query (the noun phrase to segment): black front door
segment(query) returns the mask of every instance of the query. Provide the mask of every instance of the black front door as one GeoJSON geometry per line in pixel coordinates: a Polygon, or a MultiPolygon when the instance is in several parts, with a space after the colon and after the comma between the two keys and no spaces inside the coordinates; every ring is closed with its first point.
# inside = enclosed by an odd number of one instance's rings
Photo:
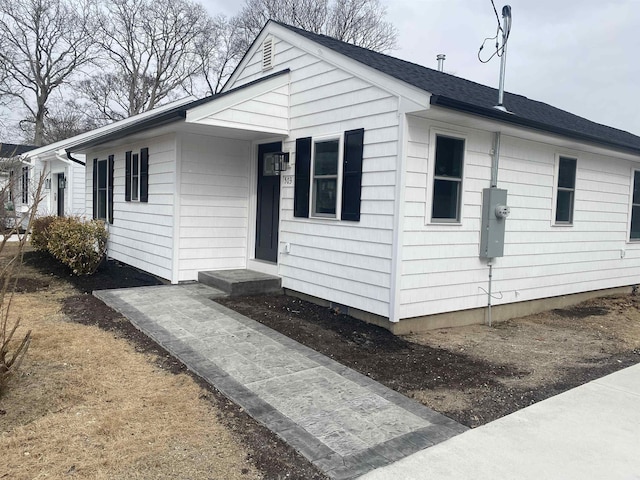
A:
{"type": "Polygon", "coordinates": [[[65,209],[64,205],[64,201],[66,182],[64,174],[58,174],[57,177],[58,182],[57,205],[57,215],[63,218],[65,209]]]}
{"type": "Polygon", "coordinates": [[[257,206],[255,259],[277,263],[278,241],[280,182],[280,178],[274,167],[273,157],[269,154],[281,151],[282,147],[281,142],[259,145],[258,152],[257,173],[257,206]]]}

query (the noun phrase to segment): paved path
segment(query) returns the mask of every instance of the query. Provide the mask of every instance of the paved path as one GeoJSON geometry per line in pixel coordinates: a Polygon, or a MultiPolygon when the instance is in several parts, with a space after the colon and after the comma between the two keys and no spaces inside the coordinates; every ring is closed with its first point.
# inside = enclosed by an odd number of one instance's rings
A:
{"type": "Polygon", "coordinates": [[[394,464],[366,474],[361,480],[413,479],[446,480],[472,479],[477,480],[517,479],[522,480],[640,480],[640,363],[558,395],[414,454],[394,464]]]}
{"type": "Polygon", "coordinates": [[[464,426],[425,407],[253,320],[249,319],[210,300],[221,292],[200,284],[95,291],[94,295],[124,315],[140,329],[181,360],[190,369],[210,383],[277,434],[332,478],[341,479],[354,478],[371,470],[388,464],[467,430],[464,426]]]}

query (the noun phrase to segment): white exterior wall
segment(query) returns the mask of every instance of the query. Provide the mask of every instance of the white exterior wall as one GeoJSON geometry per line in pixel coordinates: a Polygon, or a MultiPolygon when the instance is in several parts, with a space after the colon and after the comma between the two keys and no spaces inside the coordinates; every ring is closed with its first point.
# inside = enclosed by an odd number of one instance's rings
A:
{"type": "Polygon", "coordinates": [[[291,170],[286,174],[293,176],[295,169],[295,140],[299,138],[328,136],[359,128],[365,128],[362,187],[361,220],[357,222],[315,218],[294,218],[293,213],[294,182],[282,184],[278,268],[284,287],[379,315],[388,316],[390,295],[396,165],[398,150],[398,98],[364,80],[334,66],[330,63],[274,37],[274,68],[266,72],[261,71],[262,52],[259,48],[234,83],[235,87],[285,68],[290,68],[290,135],[283,144],[283,150],[292,152],[291,170]],[[291,246],[289,255],[282,252],[285,242],[291,246]]]}
{"type": "Polygon", "coordinates": [[[68,183],[68,187],[66,191],[65,208],[67,214],[75,216],[86,217],[85,170],[85,166],[73,162],[68,166],[66,175],[68,183]]]}
{"type": "Polygon", "coordinates": [[[92,183],[93,179],[93,158],[107,159],[109,155],[114,155],[114,223],[109,226],[108,256],[166,279],[172,279],[172,261],[174,200],[176,169],[176,142],[175,135],[171,134],[145,140],[140,143],[132,143],[118,146],[111,149],[98,149],[87,152],[86,181],[86,208],[87,216],[91,217],[93,209],[92,183]],[[149,203],[125,202],[125,151],[139,152],[144,147],[149,147],[149,203]]]}
{"type": "MultiPolygon", "coordinates": [[[[554,146],[552,136],[545,144],[502,134],[498,187],[507,189],[511,215],[506,221],[504,257],[494,259],[493,279],[494,305],[549,297],[640,283],[640,243],[628,243],[632,176],[632,163],[614,155],[604,156],[584,145],[570,149],[554,146]],[[573,226],[554,226],[555,206],[556,164],[557,154],[577,158],[576,183],[573,226]]],[[[407,178],[403,239],[401,289],[401,319],[487,305],[488,276],[487,262],[479,258],[482,188],[489,188],[493,133],[440,124],[409,116],[407,178]],[[435,127],[442,133],[461,134],[467,139],[464,165],[462,225],[430,224],[433,154],[431,129],[435,127]]]]}
{"type": "Polygon", "coordinates": [[[67,180],[67,187],[64,192],[65,215],[74,216],[85,217],[86,211],[85,186],[85,167],[75,162],[64,162],[53,156],[48,160],[35,159],[35,164],[32,170],[32,187],[35,188],[41,172],[51,181],[50,188],[46,189],[43,183],[41,201],[38,207],[38,216],[53,215],[57,215],[57,197],[58,193],[57,174],[64,173],[67,180]]]}
{"type": "Polygon", "coordinates": [[[198,271],[241,268],[246,268],[249,194],[249,168],[252,149],[251,142],[183,133],[179,140],[181,154],[179,161],[180,196],[179,203],[179,281],[197,280],[198,271]]]}

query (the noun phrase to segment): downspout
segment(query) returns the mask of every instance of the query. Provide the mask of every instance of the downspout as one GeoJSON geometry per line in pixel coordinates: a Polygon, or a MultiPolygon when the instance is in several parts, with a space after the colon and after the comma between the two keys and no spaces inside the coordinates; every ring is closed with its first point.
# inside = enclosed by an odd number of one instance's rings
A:
{"type": "Polygon", "coordinates": [[[82,161],[73,157],[71,153],[72,152],[66,151],[66,153],[67,159],[68,159],[83,166],[87,165],[82,161]]]}
{"type": "Polygon", "coordinates": [[[398,144],[397,155],[395,195],[393,230],[391,262],[389,306],[389,320],[392,325],[392,330],[400,320],[400,316],[401,305],[400,298],[404,223],[405,199],[404,195],[406,184],[406,149],[408,121],[407,115],[402,107],[403,101],[402,97],[398,97],[398,144]]]}

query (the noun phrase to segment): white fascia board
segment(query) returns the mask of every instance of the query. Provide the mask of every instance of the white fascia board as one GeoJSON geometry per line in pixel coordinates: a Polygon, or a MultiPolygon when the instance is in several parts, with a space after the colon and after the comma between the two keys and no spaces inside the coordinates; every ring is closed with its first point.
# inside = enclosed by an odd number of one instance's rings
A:
{"type": "Polygon", "coordinates": [[[201,121],[207,117],[238,105],[284,86],[288,86],[290,79],[290,72],[267,80],[258,82],[253,85],[245,87],[238,87],[238,92],[231,91],[219,98],[193,108],[187,111],[186,123],[207,123],[201,121]]]}
{"type": "MultiPolygon", "coordinates": [[[[294,32],[276,23],[269,21],[254,42],[251,49],[247,53],[230,78],[226,85],[232,85],[238,75],[262,44],[262,42],[266,36],[272,35],[355,76],[361,78],[375,86],[396,96],[403,100],[402,107],[408,109],[401,112],[405,113],[428,110],[430,106],[430,93],[401,81],[364,64],[350,58],[294,32]]],[[[279,65],[275,68],[285,68],[287,65],[279,65]]]]}

